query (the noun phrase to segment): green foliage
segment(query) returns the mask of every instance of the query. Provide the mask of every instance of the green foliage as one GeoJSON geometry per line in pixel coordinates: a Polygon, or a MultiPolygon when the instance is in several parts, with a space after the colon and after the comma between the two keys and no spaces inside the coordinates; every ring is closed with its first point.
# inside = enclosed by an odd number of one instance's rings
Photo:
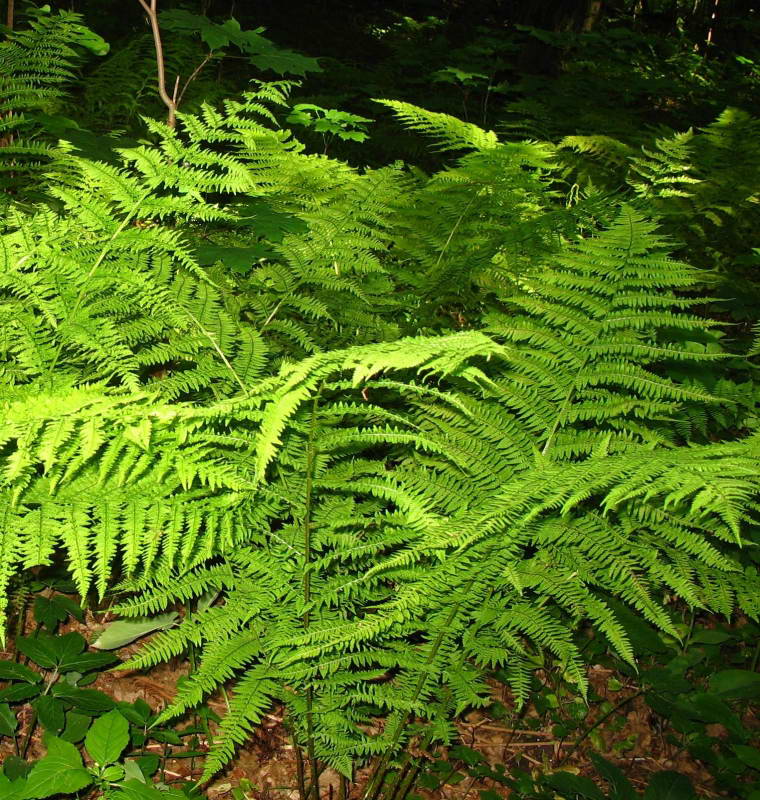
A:
{"type": "MultiPolygon", "coordinates": [[[[245,88],[245,83],[237,78],[241,70],[240,59],[247,60],[259,79],[263,72],[280,76],[303,76],[320,70],[317,60],[277,46],[263,35],[264,27],[245,31],[233,17],[219,24],[204,16],[182,9],[169,9],[159,13],[159,23],[163,33],[164,63],[167,74],[178,78],[178,103],[184,111],[197,111],[203,103],[217,103],[245,88]],[[231,63],[224,63],[228,55],[235,58],[231,63]]],[[[145,33],[133,37],[102,64],[89,73],[84,90],[83,121],[94,130],[108,131],[121,128],[133,129],[139,126],[141,115],[161,116],[162,108],[156,93],[157,69],[151,34],[145,33]]]]}
{"type": "MultiPolygon", "coordinates": [[[[628,613],[675,639],[680,635],[664,601],[673,597],[714,613],[758,615],[758,570],[739,553],[754,542],[760,469],[752,368],[704,311],[717,266],[705,244],[692,265],[671,256],[730,219],[722,258],[743,254],[740,235],[755,211],[754,150],[740,164],[750,177],[729,197],[735,130],[754,131],[750,117],[729,112],[700,134],[660,138],[640,152],[612,138],[511,143],[471,123],[396,100],[383,101],[410,130],[432,136],[441,152],[464,156],[429,176],[399,165],[363,170],[306,151],[278,122],[290,85],[261,84],[240,99],[178,115],[177,129],[145,118],[149,141],[113,150],[107,162],[61,151],[43,186],[44,203],[12,203],[0,243],[0,591],[23,568],[49,563],[60,550],[79,593],[104,595],[117,577],[122,617],[162,629],[127,665],[143,669],[193,650],[199,662],[166,710],[142,727],[161,726],[231,682],[234,690],[204,768],[205,780],[227,763],[274,702],[284,703],[295,742],[310,758],[350,777],[356,763],[378,757],[367,795],[374,797],[395,754],[414,737],[450,744],[457,713],[488,703],[488,672],[501,669],[520,705],[529,701],[532,670],[547,652],[582,696],[588,691],[585,665],[574,631],[583,623],[597,630],[633,669],[637,650],[624,622],[628,613]],[[171,627],[144,622],[150,615],[175,612],[178,605],[192,608],[171,627]]],[[[149,797],[118,764],[131,711],[112,705],[88,732],[85,745],[97,768],[83,768],[54,718],[46,756],[27,779],[41,798],[55,759],[78,781],[124,782],[112,797],[149,797]]],[[[23,652],[53,674],[96,670],[110,655],[84,653],[82,640],[40,633],[18,641],[23,652]]],[[[173,12],[167,27],[199,35],[211,47],[257,48],[259,33],[173,12]]],[[[64,713],[104,710],[101,699],[72,682],[46,692],[64,713]]],[[[38,682],[22,678],[6,699],[38,697],[38,682]]],[[[40,617],[54,627],[62,610],[40,608],[40,617]]],[[[357,119],[334,118],[338,135],[357,119]]]]}
{"type": "MultiPolygon", "coordinates": [[[[157,717],[144,701],[117,702],[101,691],[89,687],[100,673],[119,661],[112,655],[85,650],[85,639],[77,632],[53,635],[38,631],[33,636],[17,636],[14,645],[27,662],[0,661],[0,679],[5,685],[0,691],[0,735],[14,739],[17,755],[5,758],[0,778],[3,796],[20,800],[75,794],[86,788],[99,790],[99,795],[110,800],[125,800],[134,796],[151,799],[200,797],[187,786],[171,790],[161,781],[151,781],[161,762],[158,757],[146,755],[145,746],[149,739],[164,744],[164,761],[170,752],[177,758],[194,752],[171,749],[185,738],[208,732],[206,727],[187,727],[179,731],[156,725],[157,717]],[[39,725],[42,729],[46,754],[32,763],[25,760],[33,735],[39,725]],[[26,723],[26,731],[22,739],[19,722],[23,718],[26,723]]],[[[76,616],[81,616],[82,610],[67,594],[53,596],[76,616]]],[[[213,712],[207,712],[206,719],[213,718],[213,712]]],[[[36,599],[47,599],[41,593],[36,599]]],[[[35,601],[35,613],[40,605],[35,601]]]]}
{"type": "MultiPolygon", "coordinates": [[[[30,11],[27,28],[11,32],[0,44],[0,191],[33,190],[30,181],[55,156],[44,134],[44,127],[61,111],[69,89],[76,78],[76,69],[82,61],[80,50],[88,50],[101,56],[108,52],[108,45],[96,34],[82,24],[80,15],[66,11],[50,14],[49,6],[30,11]]],[[[0,211],[5,206],[0,199],[0,211]]]]}
{"type": "Polygon", "coordinates": [[[285,120],[291,123],[299,125],[318,133],[322,133],[325,138],[325,152],[328,146],[327,135],[343,140],[350,140],[361,142],[367,139],[366,124],[373,121],[367,118],[335,109],[325,109],[313,104],[300,103],[293,106],[293,110],[285,120]]]}
{"type": "MultiPolygon", "coordinates": [[[[120,442],[114,465],[118,480],[102,475],[110,502],[120,482],[133,499],[123,533],[117,521],[110,547],[125,552],[125,569],[145,587],[143,598],[123,605],[125,615],[144,615],[216,588],[225,599],[155,638],[134,664],[146,666],[200,644],[201,664],[163,718],[186,710],[237,671],[243,670],[217,750],[207,761],[208,775],[229,757],[275,696],[288,704],[297,722],[312,719],[319,757],[348,772],[352,757],[394,748],[402,738],[406,714],[440,716],[437,735],[446,738],[447,711],[483,702],[471,664],[508,667],[515,688],[523,697],[531,647],[551,649],[579,687],[585,684],[581,661],[562,619],[590,618],[629,661],[633,655],[624,630],[604,599],[609,593],[621,597],[655,625],[675,633],[653,592],[664,586],[697,605],[730,613],[735,600],[755,614],[754,573],[740,574],[724,550],[737,538],[758,457],[756,440],[718,446],[680,447],[660,434],[657,418],[672,413],[675,402],[710,398],[660,377],[650,367],[652,356],[695,357],[658,339],[656,330],[699,326],[666,291],[653,311],[636,300],[643,286],[678,286],[689,280],[689,270],[657,253],[658,239],[641,219],[625,211],[615,227],[564,255],[554,272],[543,270],[544,292],[530,286],[510,299],[531,310],[542,324],[512,316],[498,333],[529,345],[501,347],[478,333],[386,343],[318,354],[249,390],[248,396],[204,409],[174,406],[171,413],[136,399],[136,414],[153,419],[143,438],[125,436],[121,409],[102,430],[104,454],[120,442]],[[147,501],[134,502],[141,485],[156,499],[156,469],[179,480],[163,480],[161,509],[183,510],[186,518],[146,548],[147,501]],[[376,707],[391,715],[386,732],[374,740],[361,731],[376,707]],[[167,584],[181,545],[183,578],[167,584]],[[441,683],[454,694],[436,711],[441,683]],[[389,684],[374,684],[388,669],[398,674],[389,684]],[[186,466],[186,448],[205,457],[186,466]],[[470,363],[485,356],[495,360],[493,368],[470,363]],[[409,637],[423,634],[423,644],[408,648],[409,637]],[[403,378],[413,368],[429,379],[403,378]],[[310,710],[302,698],[316,686],[310,710]],[[229,436],[232,421],[246,436],[229,436]],[[216,553],[223,562],[202,563],[216,553]],[[115,466],[124,458],[131,471],[115,466]]],[[[81,507],[84,539],[102,509],[81,507]]],[[[72,442],[91,411],[83,409],[81,424],[69,409],[72,442]]],[[[104,460],[96,451],[81,465],[86,475],[104,460]]],[[[89,574],[85,565],[76,574],[84,591],[89,574]]],[[[37,446],[32,440],[28,459],[37,463],[37,446]]],[[[72,457],[82,458],[81,444],[74,444],[72,457]]]]}
{"type": "Polygon", "coordinates": [[[709,796],[695,790],[687,776],[670,770],[653,773],[642,796],[620,770],[628,758],[627,750],[639,752],[634,740],[648,732],[633,729],[632,740],[621,738],[635,703],[644,701],[653,728],[660,730],[659,754],[688,754],[703,767],[698,783],[705,784],[705,770],[715,779],[712,788],[734,798],[754,798],[760,784],[757,771],[758,759],[757,734],[746,712],[757,704],[759,687],[756,666],[757,623],[745,621],[737,625],[715,624],[714,618],[697,619],[674,607],[670,614],[682,637],[681,642],[655,630],[635,614],[620,615],[639,658],[640,672],[609,658],[603,636],[586,639],[585,656],[589,664],[604,664],[622,679],[609,678],[605,699],[594,692],[589,706],[580,703],[581,714],[572,715],[567,709],[578,708],[572,687],[565,683],[558,666],[546,665],[550,683],[534,694],[534,707],[540,718],[532,720],[540,731],[549,726],[559,741],[559,751],[550,765],[531,774],[519,768],[506,771],[503,765],[490,766],[476,749],[451,748],[444,777],[461,769],[475,778],[486,779],[508,787],[523,800],[551,800],[557,792],[572,798],[607,798],[615,800],[642,798],[709,796]],[[589,778],[566,771],[580,747],[589,747],[588,757],[594,769],[589,778]],[[555,702],[564,695],[564,703],[555,702]]]}
{"type": "Polygon", "coordinates": [[[237,19],[231,18],[222,24],[216,24],[204,16],[196,15],[181,9],[164,11],[159,18],[161,26],[167,31],[194,34],[198,35],[212,52],[233,46],[250,58],[252,64],[263,71],[270,70],[281,76],[288,75],[296,75],[305,76],[307,72],[321,71],[317,60],[278,47],[265,37],[261,36],[265,28],[243,31],[237,19]]]}
{"type": "Polygon", "coordinates": [[[608,191],[619,191],[621,184],[626,185],[633,201],[661,218],[664,231],[677,241],[692,263],[706,271],[704,276],[734,318],[741,321],[754,320],[759,295],[755,266],[746,246],[760,222],[757,187],[760,183],[760,152],[758,148],[758,120],[741,110],[728,108],[713,122],[697,132],[669,133],[644,146],[637,152],[620,141],[600,136],[574,136],[565,138],[559,145],[566,176],[586,189],[593,185],[608,191]],[[569,151],[582,157],[566,157],[569,151]]]}

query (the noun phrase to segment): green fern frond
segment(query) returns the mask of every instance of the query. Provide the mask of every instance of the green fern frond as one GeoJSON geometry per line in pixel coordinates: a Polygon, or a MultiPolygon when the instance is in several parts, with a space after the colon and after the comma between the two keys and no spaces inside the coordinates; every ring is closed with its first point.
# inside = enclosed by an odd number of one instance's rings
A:
{"type": "Polygon", "coordinates": [[[436,139],[441,150],[487,150],[497,147],[498,139],[492,131],[487,132],[471,123],[465,122],[446,114],[431,112],[409,103],[395,100],[378,99],[374,101],[391,109],[411,130],[423,133],[436,139]]]}

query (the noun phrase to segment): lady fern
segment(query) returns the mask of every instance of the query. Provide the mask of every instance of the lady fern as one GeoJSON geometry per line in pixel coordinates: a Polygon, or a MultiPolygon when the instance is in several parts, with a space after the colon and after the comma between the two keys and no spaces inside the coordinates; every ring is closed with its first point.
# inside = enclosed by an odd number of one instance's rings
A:
{"type": "Polygon", "coordinates": [[[633,663],[635,654],[610,600],[621,600],[663,631],[676,632],[660,597],[671,592],[697,607],[728,614],[737,606],[756,617],[758,581],[755,569],[738,570],[734,550],[756,519],[760,448],[756,435],[714,445],[688,442],[676,421],[685,409],[727,404],[689,375],[669,375],[674,362],[700,369],[723,358],[719,347],[703,348],[714,326],[695,314],[697,271],[671,258],[656,225],[635,207],[607,208],[612,223],[588,236],[589,218],[555,205],[547,148],[506,145],[421,110],[401,109],[411,121],[461,147],[464,130],[476,151],[439,175],[415,181],[397,168],[360,173],[338,162],[305,154],[271,112],[284,101],[284,86],[263,86],[242,100],[180,117],[178,131],[149,122],[155,143],[121,151],[119,167],[69,157],[49,190],[55,206],[15,209],[0,249],[0,292],[3,422],[0,428],[0,590],[18,568],[47,563],[61,547],[81,593],[107,591],[112,574],[120,575],[124,616],[144,616],[213,592],[219,598],[153,639],[129,664],[145,668],[194,646],[201,659],[161,718],[182,714],[223,685],[232,687],[229,710],[206,764],[205,778],[225,764],[275,700],[286,705],[296,742],[315,759],[350,775],[355,762],[379,757],[368,795],[375,795],[386,766],[419,722],[428,725],[428,738],[452,739],[452,715],[487,701],[486,671],[504,667],[521,703],[526,700],[534,656],[547,650],[583,691],[587,679],[572,631],[585,620],[600,630],[621,657],[633,663]],[[205,271],[195,258],[212,224],[238,246],[255,237],[267,255],[239,279],[220,263],[205,271]],[[450,335],[435,313],[452,309],[452,281],[462,278],[468,331],[450,335]],[[441,220],[426,227],[413,205],[441,220]],[[272,219],[287,220],[286,231],[272,234],[272,219]]]}

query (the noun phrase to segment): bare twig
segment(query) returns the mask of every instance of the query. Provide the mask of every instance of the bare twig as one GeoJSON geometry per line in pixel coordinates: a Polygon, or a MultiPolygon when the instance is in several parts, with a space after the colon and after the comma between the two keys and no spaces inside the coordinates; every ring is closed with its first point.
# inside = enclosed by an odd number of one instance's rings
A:
{"type": "Polygon", "coordinates": [[[591,733],[610,717],[644,693],[643,688],[634,694],[622,700],[607,712],[601,716],[574,742],[572,746],[559,763],[559,767],[565,764],[570,757],[574,754],[583,741],[589,737],[591,733]]]}
{"type": "Polygon", "coordinates": [[[190,85],[208,63],[215,55],[214,51],[210,51],[199,65],[194,70],[186,80],[182,88],[176,101],[177,108],[181,104],[186,91],[190,85]]]}
{"type": "Polygon", "coordinates": [[[513,742],[503,746],[502,743],[495,743],[491,744],[487,743],[477,743],[477,747],[474,749],[498,748],[505,747],[508,749],[517,749],[539,747],[545,747],[550,746],[552,747],[563,744],[558,740],[553,740],[551,741],[523,742],[513,742]]]}
{"type": "Polygon", "coordinates": [[[148,17],[153,36],[156,56],[158,75],[158,88],[161,99],[168,109],[167,125],[173,129],[176,124],[176,87],[174,98],[169,95],[166,88],[166,79],[163,47],[158,19],[157,0],[138,0],[143,9],[148,17]]]}

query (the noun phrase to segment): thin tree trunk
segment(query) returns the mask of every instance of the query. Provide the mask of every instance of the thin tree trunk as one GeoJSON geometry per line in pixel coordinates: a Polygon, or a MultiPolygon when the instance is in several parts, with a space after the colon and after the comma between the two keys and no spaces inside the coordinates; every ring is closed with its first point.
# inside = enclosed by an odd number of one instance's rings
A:
{"type": "Polygon", "coordinates": [[[717,21],[717,14],[718,10],[719,0],[714,0],[713,5],[712,13],[710,18],[709,27],[706,38],[706,43],[708,47],[712,44],[714,36],[714,32],[717,21]]]}
{"type": "Polygon", "coordinates": [[[601,16],[603,4],[603,0],[590,0],[582,27],[582,32],[591,32],[598,22],[601,16]]]}
{"type": "MultiPolygon", "coordinates": [[[[148,17],[153,36],[156,56],[158,75],[158,88],[161,99],[168,109],[167,125],[171,128],[175,128],[176,122],[177,94],[178,86],[175,85],[174,95],[170,96],[167,91],[163,47],[157,13],[157,0],[150,0],[150,4],[145,0],[138,0],[148,17]]],[[[178,76],[177,85],[179,80],[178,76]]]]}

